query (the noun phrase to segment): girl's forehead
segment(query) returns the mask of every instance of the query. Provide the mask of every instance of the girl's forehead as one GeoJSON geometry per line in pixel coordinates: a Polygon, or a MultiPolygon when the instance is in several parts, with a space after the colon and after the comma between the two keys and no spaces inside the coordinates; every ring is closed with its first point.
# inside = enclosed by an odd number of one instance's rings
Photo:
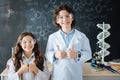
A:
{"type": "Polygon", "coordinates": [[[24,36],[22,40],[32,40],[33,38],[32,37],[28,35],[29,36],[24,36]]]}

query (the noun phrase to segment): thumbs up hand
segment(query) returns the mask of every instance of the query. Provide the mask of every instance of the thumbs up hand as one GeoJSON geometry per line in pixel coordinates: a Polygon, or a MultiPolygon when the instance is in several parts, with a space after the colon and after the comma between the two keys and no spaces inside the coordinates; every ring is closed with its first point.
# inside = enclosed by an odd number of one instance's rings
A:
{"type": "Polygon", "coordinates": [[[21,67],[22,68],[20,68],[22,72],[28,72],[29,70],[29,65],[27,64],[23,64],[23,63],[20,59],[21,67]]]}
{"type": "Polygon", "coordinates": [[[21,77],[24,72],[28,72],[29,70],[29,65],[27,64],[23,64],[22,60],[20,60],[21,67],[20,68],[17,72],[18,72],[19,77],[21,77]]]}
{"type": "Polygon", "coordinates": [[[63,59],[66,55],[66,52],[60,50],[60,48],[58,44],[57,46],[57,50],[55,54],[55,58],[59,59],[63,59]]]}
{"type": "Polygon", "coordinates": [[[39,70],[36,65],[35,63],[35,59],[33,59],[31,63],[30,65],[29,63],[29,72],[33,72],[35,76],[36,74],[37,76],[37,74],[39,70]]]}
{"type": "Polygon", "coordinates": [[[73,44],[69,50],[68,50],[66,54],[67,58],[75,58],[73,59],[77,58],[77,54],[75,50],[73,44]]]}

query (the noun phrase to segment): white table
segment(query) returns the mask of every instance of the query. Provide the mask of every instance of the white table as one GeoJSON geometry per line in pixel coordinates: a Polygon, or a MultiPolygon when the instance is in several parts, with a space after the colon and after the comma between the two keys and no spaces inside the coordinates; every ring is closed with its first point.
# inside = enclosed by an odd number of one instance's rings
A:
{"type": "MultiPolygon", "coordinates": [[[[83,80],[120,80],[120,74],[115,74],[107,70],[99,71],[97,72],[92,70],[89,64],[90,63],[85,63],[83,67],[83,80]]],[[[6,69],[5,68],[1,74],[1,80],[9,80],[7,78],[7,74],[8,70],[6,69]]]]}

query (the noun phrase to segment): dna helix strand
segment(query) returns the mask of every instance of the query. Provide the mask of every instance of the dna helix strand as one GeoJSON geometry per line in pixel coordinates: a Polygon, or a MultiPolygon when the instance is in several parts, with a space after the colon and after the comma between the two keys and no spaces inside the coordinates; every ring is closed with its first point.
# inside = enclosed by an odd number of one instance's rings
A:
{"type": "Polygon", "coordinates": [[[97,52],[102,56],[102,63],[104,63],[104,57],[110,54],[110,52],[106,49],[110,48],[110,44],[106,42],[105,41],[106,38],[110,36],[110,32],[108,31],[111,27],[110,24],[105,24],[103,21],[103,24],[97,24],[97,27],[101,29],[103,31],[101,32],[97,35],[98,43],[97,41],[98,47],[101,49],[97,52]]]}

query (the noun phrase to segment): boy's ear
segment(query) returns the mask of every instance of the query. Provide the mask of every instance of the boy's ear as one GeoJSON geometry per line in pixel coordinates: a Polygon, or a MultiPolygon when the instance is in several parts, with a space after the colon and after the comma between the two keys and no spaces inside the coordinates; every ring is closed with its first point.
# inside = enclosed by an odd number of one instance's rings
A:
{"type": "Polygon", "coordinates": [[[74,21],[73,17],[72,20],[73,21],[74,21]]]}
{"type": "Polygon", "coordinates": [[[73,21],[76,19],[72,18],[72,22],[73,21]]]}

